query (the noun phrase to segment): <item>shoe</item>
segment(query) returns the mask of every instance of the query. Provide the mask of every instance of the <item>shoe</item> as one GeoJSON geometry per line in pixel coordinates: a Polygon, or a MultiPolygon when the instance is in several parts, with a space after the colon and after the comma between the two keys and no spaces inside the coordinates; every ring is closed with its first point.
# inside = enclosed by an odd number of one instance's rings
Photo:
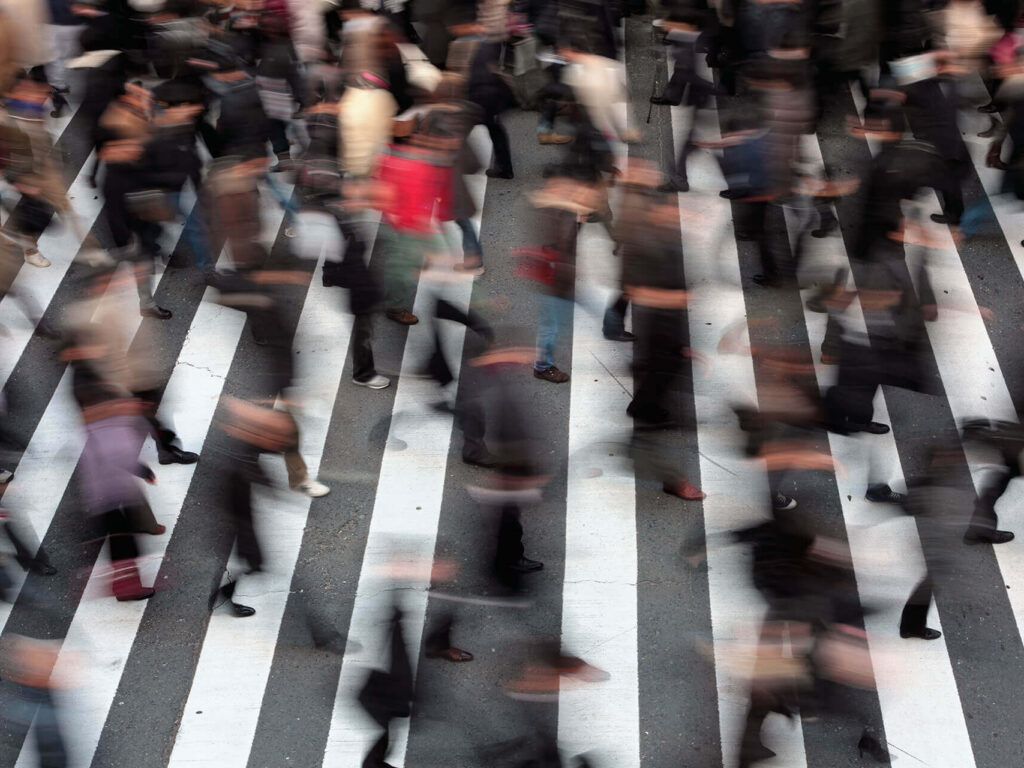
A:
{"type": "Polygon", "coordinates": [[[175,446],[169,446],[168,448],[158,449],[158,461],[161,465],[174,464],[183,464],[185,465],[197,463],[199,457],[196,453],[183,450],[175,446]]]}
{"type": "Polygon", "coordinates": [[[429,659],[441,659],[455,663],[471,662],[475,657],[470,653],[455,647],[450,647],[440,650],[427,651],[425,655],[429,659]]]}
{"type": "Polygon", "coordinates": [[[40,268],[45,268],[51,265],[50,261],[44,256],[35,248],[24,251],[24,261],[33,266],[40,268]]]}
{"type": "Polygon", "coordinates": [[[900,637],[906,639],[913,638],[927,640],[935,640],[941,637],[941,631],[926,627],[919,630],[908,630],[900,629],[900,637]]]}
{"type": "Polygon", "coordinates": [[[658,95],[650,97],[650,104],[657,105],[678,106],[680,102],[675,101],[668,99],[663,96],[658,95]]]}
{"type": "Polygon", "coordinates": [[[978,107],[978,112],[982,113],[989,114],[997,113],[999,110],[998,106],[992,102],[988,103],[978,107]]]}
{"type": "Polygon", "coordinates": [[[330,491],[329,487],[315,480],[307,478],[292,489],[298,492],[302,493],[312,498],[319,498],[327,495],[330,491]]]}
{"type": "Polygon", "coordinates": [[[230,604],[233,615],[240,618],[245,617],[249,617],[255,614],[255,609],[249,606],[236,603],[232,601],[230,604]]]}
{"type": "Polygon", "coordinates": [[[865,497],[868,501],[879,503],[883,503],[902,504],[906,499],[906,495],[894,491],[886,484],[877,484],[868,487],[865,497]]]}
{"type": "Polygon", "coordinates": [[[549,382],[558,384],[567,382],[570,378],[569,374],[559,370],[556,366],[552,366],[543,370],[534,369],[533,374],[535,378],[542,379],[549,382]]]}
{"type": "Polygon", "coordinates": [[[140,309],[140,315],[145,318],[150,318],[162,320],[166,320],[174,317],[171,311],[158,306],[152,306],[154,307],[140,309]]]}
{"type": "Polygon", "coordinates": [[[509,566],[509,570],[519,573],[529,573],[539,571],[543,569],[543,563],[524,557],[522,557],[515,563],[509,566]]]}
{"type": "Polygon", "coordinates": [[[67,109],[68,103],[64,95],[70,91],[66,88],[59,89],[54,87],[51,92],[51,102],[53,106],[50,116],[56,119],[63,116],[67,109]]]}
{"type": "Polygon", "coordinates": [[[514,172],[510,169],[506,170],[500,169],[487,169],[485,174],[488,178],[509,179],[509,180],[514,178],[514,172]]]}
{"type": "Polygon", "coordinates": [[[994,530],[985,530],[969,529],[964,537],[965,544],[1000,544],[1012,541],[1015,537],[1014,533],[1008,531],[994,530]]]}
{"type": "Polygon", "coordinates": [[[931,214],[930,219],[934,222],[940,224],[949,224],[949,220],[944,214],[938,213],[940,214],[931,214]]]}
{"type": "Polygon", "coordinates": [[[822,365],[837,365],[839,361],[838,355],[829,354],[823,352],[820,357],[820,361],[822,365]]]}
{"type": "Polygon", "coordinates": [[[149,599],[151,597],[155,594],[155,588],[142,588],[139,591],[125,594],[117,595],[116,600],[121,602],[128,601],[136,601],[149,599]]]}
{"type": "Polygon", "coordinates": [[[558,145],[568,143],[572,141],[572,137],[567,135],[560,134],[554,131],[549,131],[545,132],[539,132],[537,135],[539,143],[543,145],[558,145]]]}
{"type": "Polygon", "coordinates": [[[166,526],[158,523],[152,530],[146,531],[147,534],[155,536],[163,535],[167,531],[166,526]]]}
{"type": "Polygon", "coordinates": [[[865,752],[879,762],[886,762],[890,761],[890,756],[888,752],[882,745],[874,734],[873,730],[869,728],[865,728],[858,743],[858,749],[859,755],[862,759],[865,752]]]}
{"type": "Polygon", "coordinates": [[[4,485],[8,483],[13,480],[15,474],[11,471],[6,469],[0,469],[0,485],[4,485]]]}
{"type": "Polygon", "coordinates": [[[480,456],[472,456],[463,455],[462,459],[463,463],[469,465],[487,469],[495,467],[497,463],[492,456],[488,454],[485,454],[480,456]]]}
{"type": "Polygon", "coordinates": [[[677,481],[664,483],[662,490],[668,494],[677,496],[685,500],[701,500],[706,498],[706,494],[699,489],[693,486],[685,478],[677,481]]]}
{"type": "Polygon", "coordinates": [[[481,275],[485,272],[482,261],[481,255],[465,255],[462,262],[453,266],[453,270],[459,272],[472,272],[477,275],[481,275]]]}
{"type": "Polygon", "coordinates": [[[607,340],[621,342],[632,342],[635,338],[633,334],[622,329],[608,329],[602,331],[603,337],[607,340]]]}
{"type": "Polygon", "coordinates": [[[687,179],[677,179],[675,180],[670,180],[659,187],[660,190],[667,193],[685,193],[691,191],[687,179]]]}
{"type": "Polygon", "coordinates": [[[848,428],[848,432],[865,432],[871,434],[887,434],[890,430],[890,426],[876,422],[868,422],[870,423],[860,425],[854,424],[850,424],[848,428]]]}
{"type": "Polygon", "coordinates": [[[390,379],[380,374],[376,374],[366,381],[360,381],[356,379],[352,379],[352,383],[358,386],[366,387],[371,389],[378,390],[386,388],[391,384],[390,379]]]}
{"type": "Polygon", "coordinates": [[[772,505],[774,510],[781,511],[789,511],[796,508],[798,505],[795,499],[779,492],[776,492],[772,498],[772,505]]]}
{"type": "Polygon", "coordinates": [[[419,321],[417,316],[406,310],[387,310],[385,313],[387,318],[400,324],[409,326],[417,324],[419,321]]]}

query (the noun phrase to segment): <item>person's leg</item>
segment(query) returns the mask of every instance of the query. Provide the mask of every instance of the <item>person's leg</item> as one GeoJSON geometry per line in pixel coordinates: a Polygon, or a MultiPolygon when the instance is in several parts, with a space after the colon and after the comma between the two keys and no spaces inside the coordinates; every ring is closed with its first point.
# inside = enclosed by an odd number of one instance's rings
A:
{"type": "Polygon", "coordinates": [[[373,328],[373,314],[355,314],[353,321],[352,341],[353,357],[353,380],[360,382],[367,382],[374,378],[377,374],[371,345],[373,328]]]}
{"type": "Polygon", "coordinates": [[[36,731],[36,744],[39,755],[39,768],[66,768],[68,761],[67,753],[57,717],[56,704],[48,689],[38,689],[39,703],[34,723],[36,731]]]}
{"type": "Polygon", "coordinates": [[[462,232],[462,241],[463,257],[464,263],[476,264],[482,267],[482,248],[475,228],[471,220],[467,218],[457,218],[454,222],[462,232]]]}
{"type": "Polygon", "coordinates": [[[483,123],[487,129],[493,145],[494,158],[492,168],[487,171],[489,176],[512,176],[513,172],[509,137],[497,114],[490,113],[485,116],[483,123]]]}
{"type": "Polygon", "coordinates": [[[927,617],[933,594],[933,588],[930,574],[926,573],[924,577],[911,593],[902,611],[899,630],[902,637],[921,637],[927,630],[927,617]]]}
{"type": "Polygon", "coordinates": [[[558,299],[547,294],[539,294],[538,328],[536,344],[538,354],[534,367],[537,371],[546,370],[554,366],[554,350],[558,335],[558,314],[556,304],[558,299]]]}
{"type": "Polygon", "coordinates": [[[296,445],[295,447],[283,453],[285,463],[287,471],[289,486],[294,489],[301,485],[304,481],[308,479],[308,468],[296,445]]]}
{"type": "Polygon", "coordinates": [[[380,231],[385,237],[386,251],[385,274],[386,292],[385,307],[392,312],[412,311],[418,279],[423,257],[423,239],[412,234],[400,232],[382,223],[380,231]]]}
{"type": "Polygon", "coordinates": [[[197,200],[191,211],[185,211],[181,204],[181,192],[172,194],[173,205],[184,218],[183,234],[187,243],[192,251],[196,267],[205,273],[214,267],[214,261],[209,250],[209,233],[204,219],[201,201],[197,200]]]}

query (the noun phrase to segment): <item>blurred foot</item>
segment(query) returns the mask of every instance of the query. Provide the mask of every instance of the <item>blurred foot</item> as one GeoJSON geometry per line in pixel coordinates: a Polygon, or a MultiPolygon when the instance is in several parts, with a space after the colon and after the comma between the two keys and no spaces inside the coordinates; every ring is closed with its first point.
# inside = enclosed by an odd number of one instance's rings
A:
{"type": "Polygon", "coordinates": [[[662,95],[655,95],[650,98],[650,103],[655,105],[659,105],[678,106],[680,102],[671,100],[662,95]]]}
{"type": "Polygon", "coordinates": [[[403,325],[416,325],[419,321],[417,316],[406,310],[387,310],[385,314],[388,319],[403,325]]]}
{"type": "Polygon", "coordinates": [[[173,315],[171,311],[158,306],[152,306],[154,307],[140,309],[140,315],[145,318],[150,318],[162,320],[166,320],[172,318],[173,315]]]}
{"type": "Polygon", "coordinates": [[[886,484],[876,484],[869,487],[866,492],[865,497],[868,501],[879,503],[884,503],[901,504],[907,499],[905,495],[894,491],[886,484]]]}
{"type": "Polygon", "coordinates": [[[199,457],[196,453],[183,450],[175,446],[169,446],[167,447],[158,449],[158,461],[161,465],[174,464],[193,464],[197,462],[199,457]]]}
{"type": "Polygon", "coordinates": [[[511,571],[522,574],[536,572],[543,569],[543,563],[524,557],[522,557],[515,563],[508,567],[511,571]]]}
{"type": "Polygon", "coordinates": [[[668,494],[677,496],[685,500],[701,500],[706,498],[706,494],[699,489],[693,486],[686,479],[683,479],[671,482],[664,482],[662,491],[668,494]]]}
{"type": "Polygon", "coordinates": [[[251,607],[233,602],[231,602],[230,605],[233,615],[240,618],[245,617],[249,617],[255,614],[255,609],[251,607]]]}
{"type": "Polygon", "coordinates": [[[471,653],[455,647],[450,647],[445,649],[426,652],[426,657],[430,659],[440,659],[455,663],[463,663],[472,661],[474,658],[471,653]]]}
{"type": "Polygon", "coordinates": [[[964,542],[968,544],[999,544],[1006,543],[1013,540],[1015,536],[1012,532],[999,530],[989,530],[969,529],[964,537],[964,542]]]}
{"type": "Polygon", "coordinates": [[[14,478],[14,474],[12,471],[5,469],[0,469],[0,485],[4,485],[10,482],[14,478]]]}
{"type": "Polygon", "coordinates": [[[485,174],[488,178],[509,179],[509,180],[514,178],[514,172],[510,169],[487,169],[485,174]]]}
{"type": "Polygon", "coordinates": [[[777,511],[789,511],[796,508],[798,505],[795,499],[779,492],[776,492],[772,498],[772,507],[777,511]]]}
{"type": "Polygon", "coordinates": [[[534,377],[543,380],[558,384],[567,382],[570,378],[569,374],[565,373],[554,366],[550,366],[549,368],[541,370],[535,368],[533,372],[534,377]]]}
{"type": "Polygon", "coordinates": [[[44,268],[50,266],[51,262],[38,251],[38,249],[32,248],[24,251],[24,258],[25,262],[38,268],[44,268]]]}
{"type": "Polygon", "coordinates": [[[151,598],[155,593],[155,589],[151,588],[142,588],[137,591],[116,596],[116,600],[120,602],[145,600],[151,598]]]}
{"type": "Polygon", "coordinates": [[[564,134],[560,134],[554,131],[548,131],[544,132],[539,132],[537,135],[539,143],[543,145],[549,145],[553,144],[558,145],[568,143],[572,141],[572,137],[564,134]]]}
{"type": "Polygon", "coordinates": [[[390,379],[380,374],[376,374],[366,381],[361,381],[356,379],[352,379],[352,383],[358,386],[366,387],[370,389],[378,390],[386,388],[391,384],[390,379]]]}
{"type": "Polygon", "coordinates": [[[890,426],[877,422],[870,422],[866,424],[850,424],[847,431],[851,433],[858,432],[863,432],[876,435],[887,434],[890,430],[890,426]]]}
{"type": "Polygon", "coordinates": [[[621,328],[617,329],[604,329],[602,332],[604,338],[611,341],[624,342],[628,342],[633,341],[635,337],[632,333],[628,332],[621,328]]]}
{"type": "Polygon", "coordinates": [[[329,487],[315,480],[308,478],[292,488],[293,490],[306,495],[312,498],[319,498],[327,495],[330,491],[329,487]]]}
{"type": "Polygon", "coordinates": [[[900,632],[900,637],[906,639],[913,638],[927,640],[935,640],[942,636],[940,631],[930,628],[912,629],[905,629],[901,627],[900,632]]]}

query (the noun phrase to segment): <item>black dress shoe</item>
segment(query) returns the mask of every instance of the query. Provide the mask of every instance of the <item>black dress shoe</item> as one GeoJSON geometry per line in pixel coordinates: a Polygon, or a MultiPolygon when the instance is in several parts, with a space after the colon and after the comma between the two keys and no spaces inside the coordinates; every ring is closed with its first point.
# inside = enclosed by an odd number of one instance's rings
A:
{"type": "Polygon", "coordinates": [[[158,449],[158,460],[161,465],[174,464],[195,464],[198,460],[198,454],[180,449],[174,446],[163,449],[158,449]]]}
{"type": "Polygon", "coordinates": [[[519,573],[527,573],[539,571],[543,569],[543,563],[523,557],[521,558],[515,563],[509,566],[509,570],[519,573]]]}
{"type": "Polygon", "coordinates": [[[251,607],[233,602],[231,602],[231,609],[234,616],[239,618],[251,616],[255,614],[255,609],[251,607]]]}
{"type": "Polygon", "coordinates": [[[468,456],[464,455],[462,458],[463,463],[469,465],[488,469],[496,466],[496,462],[493,457],[487,454],[476,456],[472,455],[468,456]]]}
{"type": "Polygon", "coordinates": [[[870,422],[866,424],[850,424],[846,430],[852,433],[855,432],[865,432],[871,434],[887,434],[890,430],[890,426],[876,422],[870,422]]]}
{"type": "Polygon", "coordinates": [[[485,175],[489,178],[510,179],[514,179],[514,172],[510,169],[486,169],[485,175]]]}
{"type": "Polygon", "coordinates": [[[688,180],[684,179],[674,179],[663,184],[658,188],[662,191],[668,193],[685,193],[690,191],[688,180]]]}
{"type": "Polygon", "coordinates": [[[865,497],[868,501],[879,503],[885,503],[900,504],[905,501],[906,495],[893,491],[887,484],[870,485],[866,492],[865,497]]]}
{"type": "Polygon", "coordinates": [[[941,631],[926,627],[919,630],[906,630],[902,628],[900,630],[900,637],[906,639],[913,638],[927,640],[935,640],[941,637],[941,631]]]}
{"type": "Polygon", "coordinates": [[[152,318],[162,320],[170,319],[173,315],[171,311],[157,306],[153,306],[155,307],[140,309],[140,315],[145,318],[152,318]]]}
{"type": "Polygon", "coordinates": [[[650,103],[655,105],[659,105],[678,106],[680,102],[671,100],[663,96],[656,96],[658,95],[650,97],[650,103]]]}
{"type": "Polygon", "coordinates": [[[635,337],[632,333],[628,332],[623,329],[609,329],[602,332],[604,338],[611,341],[626,342],[633,341],[635,337]]]}
{"type": "Polygon", "coordinates": [[[968,544],[1000,544],[1012,541],[1015,537],[1014,533],[1008,531],[994,530],[969,530],[964,537],[964,542],[968,544]]]}
{"type": "Polygon", "coordinates": [[[940,224],[949,224],[949,219],[944,215],[946,214],[931,214],[930,219],[934,222],[940,224]]]}

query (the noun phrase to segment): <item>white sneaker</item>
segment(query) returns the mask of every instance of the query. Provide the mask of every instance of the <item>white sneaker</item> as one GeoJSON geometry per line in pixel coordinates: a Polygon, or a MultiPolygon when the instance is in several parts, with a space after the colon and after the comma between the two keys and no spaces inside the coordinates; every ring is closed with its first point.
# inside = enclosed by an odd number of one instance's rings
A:
{"type": "Polygon", "coordinates": [[[8,483],[13,479],[14,475],[10,470],[4,469],[0,469],[0,485],[4,485],[8,483]]]}
{"type": "Polygon", "coordinates": [[[312,498],[318,498],[327,495],[330,491],[329,487],[315,480],[307,479],[293,489],[298,492],[306,495],[312,498]]]}
{"type": "Polygon", "coordinates": [[[353,384],[376,390],[387,388],[390,384],[390,379],[380,374],[376,374],[370,379],[366,381],[352,380],[353,384]]]}
{"type": "Polygon", "coordinates": [[[24,251],[24,259],[26,263],[39,268],[44,268],[50,266],[51,262],[36,249],[32,249],[24,251]]]}

